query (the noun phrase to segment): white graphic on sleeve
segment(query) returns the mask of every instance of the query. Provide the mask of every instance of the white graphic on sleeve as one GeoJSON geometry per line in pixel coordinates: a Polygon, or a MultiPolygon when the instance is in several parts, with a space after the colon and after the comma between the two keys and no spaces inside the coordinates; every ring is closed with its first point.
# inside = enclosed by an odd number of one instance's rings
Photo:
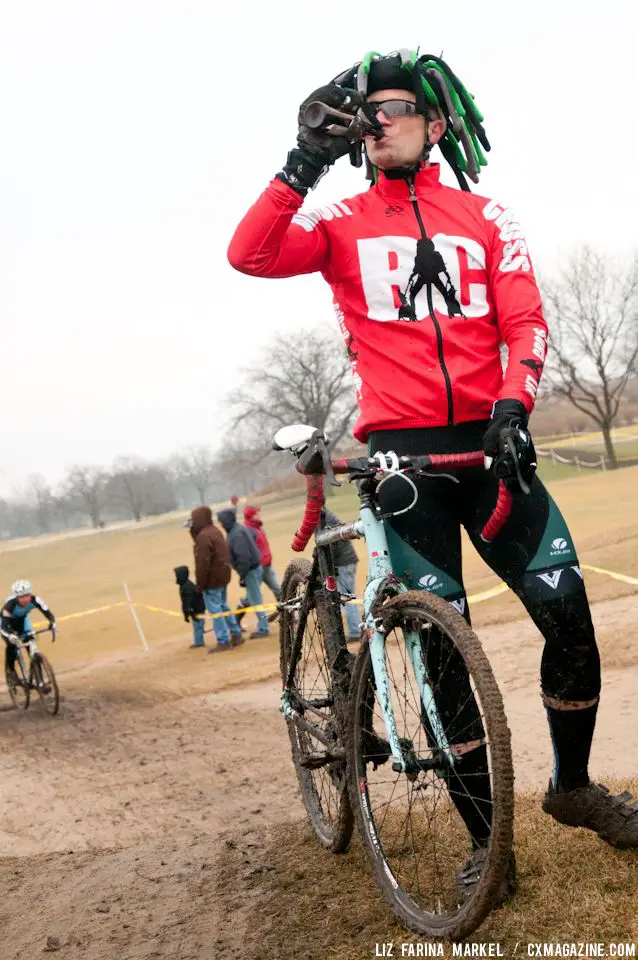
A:
{"type": "MultiPolygon", "coordinates": [[[[361,239],[357,241],[362,286],[368,309],[368,318],[378,322],[397,321],[400,303],[397,292],[405,290],[413,270],[417,240],[411,237],[399,236],[385,236],[377,238],[361,239]]],[[[432,238],[435,248],[442,255],[465,317],[483,317],[489,312],[485,269],[486,257],[484,248],[476,241],[469,238],[437,234],[432,238]]],[[[415,299],[416,316],[421,319],[428,315],[427,292],[424,286],[415,299]]],[[[438,291],[433,289],[433,303],[436,311],[447,317],[448,311],[444,299],[438,291]]]]}
{"type": "Polygon", "coordinates": [[[538,381],[531,375],[527,375],[525,381],[524,390],[535,400],[537,394],[538,388],[538,381]]]}
{"type": "MultiPolygon", "coordinates": [[[[541,363],[544,363],[547,351],[547,331],[543,328],[535,327],[533,331],[534,337],[532,349],[532,353],[541,363]]],[[[540,375],[540,371],[537,376],[530,374],[526,376],[524,389],[529,393],[533,400],[536,398],[540,375]]]]}
{"type": "Polygon", "coordinates": [[[547,352],[547,331],[543,328],[535,327],[533,330],[534,338],[532,350],[533,355],[537,357],[540,362],[543,363],[547,352]]]}
{"type": "Polygon", "coordinates": [[[461,615],[463,615],[465,611],[465,605],[466,601],[464,597],[456,600],[451,601],[452,605],[458,610],[461,615]]]}
{"type": "Polygon", "coordinates": [[[498,269],[505,273],[520,270],[527,273],[531,270],[531,266],[527,247],[520,224],[511,210],[502,207],[496,201],[490,200],[483,210],[483,214],[486,220],[495,221],[495,225],[499,228],[499,237],[503,242],[502,257],[498,269]]]}
{"type": "Polygon", "coordinates": [[[292,217],[292,223],[296,224],[308,232],[311,232],[321,220],[330,221],[336,218],[342,218],[345,216],[351,216],[352,212],[344,202],[336,202],[323,207],[308,211],[300,211],[292,217]]]}

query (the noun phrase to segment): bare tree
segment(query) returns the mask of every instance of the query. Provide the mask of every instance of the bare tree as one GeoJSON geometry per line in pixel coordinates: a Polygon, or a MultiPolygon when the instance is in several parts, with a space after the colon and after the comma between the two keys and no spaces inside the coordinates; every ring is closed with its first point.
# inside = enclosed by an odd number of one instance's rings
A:
{"type": "Polygon", "coordinates": [[[636,370],[638,355],[638,255],[625,267],[616,267],[608,257],[585,247],[578,252],[560,272],[557,280],[543,284],[543,298],[550,329],[550,350],[546,376],[553,391],[564,396],[579,410],[594,420],[602,432],[609,466],[615,468],[617,464],[611,433],[628,380],[636,370]]]}
{"type": "Polygon", "coordinates": [[[39,532],[47,532],[50,528],[53,522],[55,513],[55,500],[50,487],[41,475],[34,475],[29,478],[28,493],[28,499],[33,505],[35,518],[39,532]]]}
{"type": "Polygon", "coordinates": [[[77,465],[69,469],[65,482],[66,495],[75,499],[89,517],[94,528],[100,527],[101,523],[102,512],[104,507],[107,476],[105,472],[100,468],[92,466],[77,465]]]}
{"type": "Polygon", "coordinates": [[[78,503],[77,498],[71,495],[63,488],[53,496],[53,506],[54,514],[57,520],[56,525],[58,528],[61,524],[64,529],[68,529],[72,523],[77,521],[78,512],[78,503]]]}
{"type": "Polygon", "coordinates": [[[120,457],[114,462],[111,473],[106,483],[105,498],[111,503],[122,506],[131,513],[133,519],[139,522],[144,514],[147,497],[146,471],[148,465],[140,459],[128,457],[120,457]]]}
{"type": "Polygon", "coordinates": [[[186,481],[195,489],[202,505],[207,502],[207,496],[215,475],[216,459],[208,446],[192,446],[182,453],[175,456],[172,462],[177,483],[186,481]]]}
{"type": "Polygon", "coordinates": [[[170,478],[165,470],[154,464],[150,464],[141,459],[132,457],[120,457],[114,462],[111,473],[107,481],[105,495],[108,503],[123,508],[138,522],[146,515],[170,511],[176,507],[176,501],[170,478]]]}
{"type": "Polygon", "coordinates": [[[303,422],[327,432],[334,446],[338,445],[350,427],[357,407],[350,364],[339,335],[327,328],[293,335],[277,334],[268,346],[260,363],[247,368],[243,371],[243,384],[228,397],[232,405],[232,431],[243,425],[246,435],[253,439],[248,446],[264,455],[269,448],[272,436],[279,427],[296,422],[303,422]]]}

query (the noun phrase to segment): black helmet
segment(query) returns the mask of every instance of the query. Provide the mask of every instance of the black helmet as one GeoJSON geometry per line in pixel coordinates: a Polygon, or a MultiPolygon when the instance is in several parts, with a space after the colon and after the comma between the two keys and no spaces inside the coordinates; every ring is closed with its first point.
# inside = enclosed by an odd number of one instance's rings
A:
{"type": "MultiPolygon", "coordinates": [[[[385,89],[405,89],[415,94],[417,112],[431,119],[439,115],[447,121],[447,130],[439,145],[444,157],[453,170],[462,189],[469,190],[464,173],[474,182],[478,182],[480,168],[487,163],[483,150],[490,151],[490,145],[482,125],[483,117],[475,103],[474,98],[442,59],[433,55],[418,55],[418,51],[402,49],[387,55],[382,55],[374,51],[368,52],[362,60],[334,78],[333,83],[351,89],[355,89],[364,96],[385,89]]],[[[361,161],[355,150],[351,154],[351,161],[359,165],[361,161]]],[[[430,143],[424,145],[424,158],[429,153],[430,143]]]]}

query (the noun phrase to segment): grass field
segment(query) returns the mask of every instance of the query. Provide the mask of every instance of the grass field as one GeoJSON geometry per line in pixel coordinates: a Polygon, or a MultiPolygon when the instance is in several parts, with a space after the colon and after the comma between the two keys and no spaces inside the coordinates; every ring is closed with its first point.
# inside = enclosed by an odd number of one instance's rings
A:
{"type": "MultiPolygon", "coordinates": [[[[499,944],[504,958],[529,957],[528,944],[572,944],[584,941],[633,945],[638,937],[638,921],[635,908],[638,860],[633,852],[614,851],[583,830],[575,834],[550,821],[540,810],[540,794],[530,794],[517,798],[515,846],[520,890],[513,901],[492,914],[467,943],[499,944]]],[[[269,848],[262,855],[263,871],[258,874],[261,893],[251,917],[246,955],[256,960],[296,960],[301,943],[306,960],[361,960],[380,955],[383,944],[393,943],[393,958],[427,956],[417,950],[429,941],[400,927],[379,895],[358,837],[348,856],[335,856],[321,849],[306,826],[278,830],[269,848]],[[294,900],[294,910],[285,908],[294,900]]],[[[220,890],[236,882],[241,869],[240,850],[229,851],[219,883],[220,890]]],[[[454,956],[450,943],[442,945],[444,957],[454,956]]],[[[636,793],[638,780],[621,784],[636,793]]]]}
{"type": "MultiPolygon", "coordinates": [[[[173,581],[173,566],[192,562],[192,545],[188,532],[181,527],[182,515],[172,515],[159,521],[67,538],[33,540],[29,545],[7,543],[0,552],[0,582],[7,593],[13,579],[27,576],[58,617],[123,601],[122,582],[128,582],[134,601],[178,611],[178,593],[173,581]]],[[[548,480],[549,487],[568,520],[582,562],[638,577],[638,514],[635,496],[638,468],[629,468],[615,472],[588,474],[561,480],[548,480]]],[[[83,660],[140,644],[129,610],[123,607],[62,623],[54,661],[83,660]]],[[[303,508],[302,494],[263,506],[264,519],[273,549],[275,567],[281,575],[291,556],[290,542],[303,508]]],[[[138,609],[150,645],[181,633],[187,638],[190,629],[181,619],[138,609]]],[[[523,616],[522,606],[510,593],[475,606],[473,619],[477,625],[523,616]]],[[[485,590],[499,581],[466,543],[464,564],[466,588],[470,594],[485,590]]],[[[587,575],[588,590],[593,601],[634,592],[636,588],[593,573],[587,575]]],[[[336,491],[330,505],[343,520],[355,518],[356,494],[346,484],[336,491]]],[[[231,604],[239,600],[240,590],[235,576],[229,589],[231,604]]],[[[362,590],[365,579],[365,563],[358,564],[358,591],[362,590]]],[[[355,544],[362,559],[363,544],[355,544]]]]}
{"type": "MultiPolygon", "coordinates": [[[[534,438],[538,446],[546,446],[558,447],[602,445],[602,435],[600,431],[589,431],[577,434],[541,437],[534,438]]],[[[634,438],[638,443],[638,424],[633,424],[628,426],[612,428],[612,440],[619,441],[619,446],[624,446],[634,438]]]]}

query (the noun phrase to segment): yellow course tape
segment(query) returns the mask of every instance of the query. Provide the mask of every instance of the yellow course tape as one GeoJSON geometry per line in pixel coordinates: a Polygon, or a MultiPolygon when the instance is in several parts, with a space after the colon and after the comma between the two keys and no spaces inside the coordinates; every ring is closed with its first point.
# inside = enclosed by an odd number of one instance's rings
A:
{"type": "Polygon", "coordinates": [[[501,583],[496,586],[480,593],[468,597],[468,603],[478,603],[492,598],[508,591],[509,587],[504,583],[501,583]]]}
{"type": "Polygon", "coordinates": [[[612,578],[629,584],[638,585],[638,578],[613,572],[605,569],[585,564],[581,564],[581,568],[606,575],[612,578]]]}
{"type": "MultiPolygon", "coordinates": [[[[201,614],[202,618],[208,615],[212,619],[234,615],[241,613],[264,611],[272,610],[276,609],[276,603],[271,603],[246,607],[241,607],[233,610],[212,614],[201,614]]],[[[145,604],[134,604],[134,606],[154,612],[163,613],[175,617],[182,618],[183,614],[179,612],[145,604]]]]}
{"type": "MultiPolygon", "coordinates": [[[[125,601],[120,601],[115,603],[58,617],[56,622],[59,623],[76,619],[130,605],[125,601]]],[[[276,603],[271,603],[239,608],[221,613],[201,615],[208,616],[212,619],[245,613],[265,611],[271,611],[276,609],[276,603]]],[[[590,565],[581,564],[582,569],[587,570],[608,576],[616,580],[633,585],[638,585],[638,578],[590,565]]],[[[477,603],[485,601],[508,591],[509,587],[503,582],[491,588],[467,598],[469,603],[477,603]]],[[[157,613],[162,613],[169,616],[179,618],[184,615],[180,612],[146,604],[133,603],[132,606],[157,613]]],[[[45,625],[46,621],[38,621],[33,625],[37,627],[45,625]]]]}

